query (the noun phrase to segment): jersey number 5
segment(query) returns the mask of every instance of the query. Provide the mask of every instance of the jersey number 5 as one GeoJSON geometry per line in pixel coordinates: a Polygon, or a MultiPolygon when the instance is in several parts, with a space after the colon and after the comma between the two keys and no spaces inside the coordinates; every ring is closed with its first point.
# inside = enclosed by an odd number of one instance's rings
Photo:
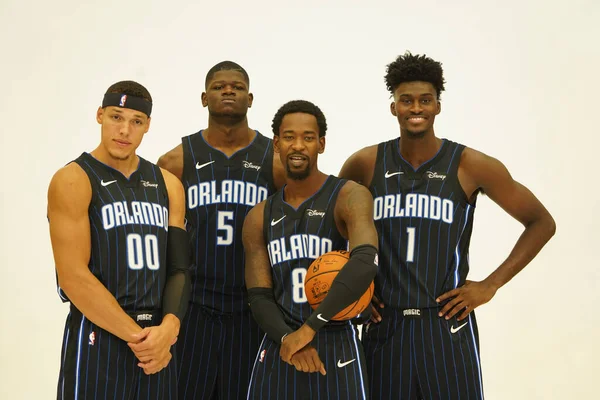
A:
{"type": "Polygon", "coordinates": [[[231,245],[233,241],[233,227],[227,221],[233,221],[234,217],[234,211],[219,211],[217,215],[217,231],[222,231],[223,235],[217,233],[217,245],[231,245]]]}

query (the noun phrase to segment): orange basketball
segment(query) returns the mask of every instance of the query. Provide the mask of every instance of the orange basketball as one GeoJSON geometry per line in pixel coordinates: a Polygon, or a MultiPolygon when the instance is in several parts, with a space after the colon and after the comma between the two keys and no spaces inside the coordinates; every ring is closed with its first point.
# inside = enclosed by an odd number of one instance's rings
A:
{"type": "MultiPolygon", "coordinates": [[[[349,258],[349,251],[338,250],[325,253],[311,263],[307,271],[305,278],[304,288],[307,300],[312,308],[315,310],[327,294],[333,281],[341,268],[345,265],[349,258]]],[[[370,286],[360,299],[353,303],[337,314],[331,319],[338,321],[348,320],[354,318],[362,312],[370,305],[374,290],[374,285],[372,281],[370,286]]]]}

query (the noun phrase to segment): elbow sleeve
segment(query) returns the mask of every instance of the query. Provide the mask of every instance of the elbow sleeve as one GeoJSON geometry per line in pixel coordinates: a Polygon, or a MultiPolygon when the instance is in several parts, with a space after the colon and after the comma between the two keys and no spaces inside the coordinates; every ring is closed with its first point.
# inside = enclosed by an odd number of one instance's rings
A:
{"type": "Polygon", "coordinates": [[[374,246],[367,244],[355,247],[352,251],[349,260],[340,271],[333,281],[330,289],[327,295],[316,310],[311,315],[306,322],[310,327],[316,331],[320,329],[328,321],[339,312],[360,298],[368,288],[375,277],[378,266],[378,259],[377,250],[374,246]],[[320,314],[321,318],[317,317],[320,314]]]}
{"type": "Polygon", "coordinates": [[[181,321],[185,315],[190,297],[191,288],[190,265],[189,259],[190,249],[187,232],[181,228],[170,226],[169,229],[167,243],[167,279],[163,294],[163,316],[170,313],[173,314],[181,321]]]}

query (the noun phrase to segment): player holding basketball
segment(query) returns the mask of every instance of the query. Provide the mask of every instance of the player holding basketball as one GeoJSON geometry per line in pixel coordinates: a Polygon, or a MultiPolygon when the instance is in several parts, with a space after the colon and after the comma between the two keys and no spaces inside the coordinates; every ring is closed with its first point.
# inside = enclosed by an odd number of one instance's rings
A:
{"type": "Polygon", "coordinates": [[[449,140],[436,137],[433,126],[435,118],[441,111],[440,94],[445,88],[441,64],[427,57],[407,53],[388,65],[385,80],[394,100],[391,104],[391,113],[398,119],[401,137],[360,150],[347,160],[340,173],[341,177],[354,180],[369,188],[374,197],[374,217],[380,238],[381,264],[375,282],[375,295],[386,305],[375,318],[380,324],[370,324],[363,337],[370,381],[371,397],[379,399],[412,399],[419,397],[434,399],[483,398],[477,326],[473,310],[491,299],[499,288],[508,282],[532,260],[554,233],[555,221],[537,198],[525,187],[514,180],[501,162],[480,152],[449,140]],[[468,254],[476,198],[479,192],[483,192],[526,227],[507,259],[488,277],[479,283],[466,280],[469,269],[468,254]]]}
{"type": "Polygon", "coordinates": [[[367,398],[363,352],[355,327],[349,321],[339,322],[329,320],[347,306],[359,299],[369,286],[377,271],[377,236],[372,216],[373,200],[367,189],[353,182],[346,181],[319,171],[317,164],[318,154],[323,153],[325,147],[326,121],[320,109],[310,102],[298,100],[287,103],[279,109],[273,119],[274,147],[286,169],[286,186],[252,209],[244,221],[243,240],[246,257],[246,282],[252,314],[266,334],[254,365],[248,396],[255,399],[274,398],[302,398],[334,395],[339,399],[359,399],[367,398]],[[311,262],[326,252],[346,249],[348,239],[351,251],[350,259],[338,273],[327,296],[314,312],[308,304],[304,290],[304,277],[311,262]]]}

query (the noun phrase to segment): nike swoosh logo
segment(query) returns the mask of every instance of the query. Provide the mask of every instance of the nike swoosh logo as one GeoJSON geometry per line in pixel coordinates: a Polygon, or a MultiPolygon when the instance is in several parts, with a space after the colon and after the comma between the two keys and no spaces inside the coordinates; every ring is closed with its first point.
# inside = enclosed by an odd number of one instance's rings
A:
{"type": "Polygon", "coordinates": [[[274,220],[274,218],[271,222],[271,226],[274,226],[284,219],[286,216],[285,214],[284,216],[277,220],[274,220]]]}
{"type": "Polygon", "coordinates": [[[105,183],[102,179],[101,181],[101,185],[103,186],[107,186],[113,183],[117,182],[117,180],[114,180],[106,182],[105,183]]]}
{"type": "Polygon", "coordinates": [[[324,322],[328,322],[329,321],[325,319],[321,316],[323,315],[319,313],[317,316],[318,319],[324,322]]]}
{"type": "Polygon", "coordinates": [[[386,171],[385,176],[385,178],[388,178],[399,174],[403,174],[403,172],[402,171],[398,172],[391,173],[388,171],[386,171]]]}
{"type": "Polygon", "coordinates": [[[461,325],[456,328],[455,329],[452,325],[450,330],[452,334],[456,333],[457,332],[465,326],[467,325],[467,322],[465,322],[465,323],[461,325]]]}
{"type": "Polygon", "coordinates": [[[338,360],[337,366],[339,367],[337,368],[341,368],[346,366],[355,361],[355,359],[353,359],[342,363],[341,360],[338,360]]]}
{"type": "Polygon", "coordinates": [[[201,169],[208,165],[209,165],[215,162],[216,161],[211,161],[203,164],[199,164],[197,161],[196,168],[197,169],[201,169]]]}

